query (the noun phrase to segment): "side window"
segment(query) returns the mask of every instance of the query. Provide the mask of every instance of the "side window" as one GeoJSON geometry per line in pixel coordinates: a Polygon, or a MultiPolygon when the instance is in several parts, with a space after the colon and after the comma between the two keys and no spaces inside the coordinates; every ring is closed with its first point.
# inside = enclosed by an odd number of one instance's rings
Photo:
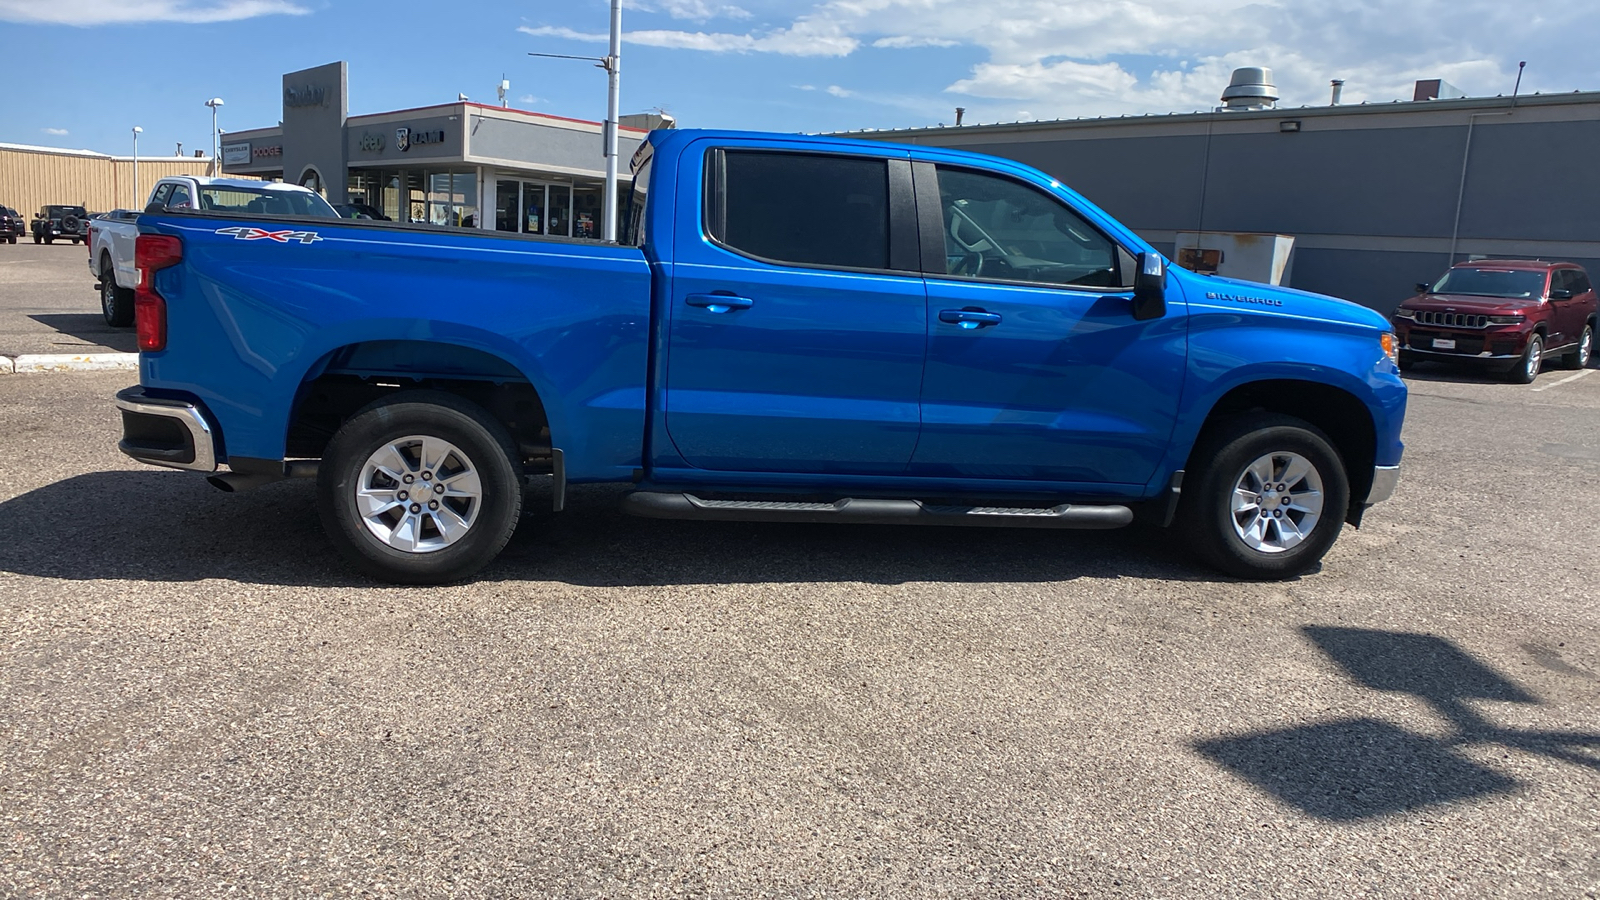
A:
{"type": "Polygon", "coordinates": [[[169,209],[194,209],[194,202],[186,185],[178,184],[173,187],[170,199],[166,204],[169,209]]]}
{"type": "Polygon", "coordinates": [[[1550,275],[1549,292],[1552,294],[1559,290],[1570,288],[1570,282],[1568,278],[1568,272],[1565,270],[1553,270],[1550,275]]]}
{"type": "Polygon", "coordinates": [[[1118,246],[1066,205],[1033,187],[995,175],[942,166],[937,169],[945,242],[945,275],[991,281],[1024,282],[1064,286],[1116,288],[1125,283],[1118,267],[1118,246]]]}
{"type": "Polygon", "coordinates": [[[887,164],[885,160],[803,154],[724,150],[720,174],[713,167],[708,191],[707,228],[713,238],[730,249],[761,259],[783,263],[854,269],[887,269],[889,265],[889,197],[887,164]]]}
{"type": "Polygon", "coordinates": [[[160,204],[164,207],[167,203],[172,191],[173,185],[169,183],[158,186],[155,192],[152,196],[151,202],[160,204]]]}
{"type": "Polygon", "coordinates": [[[1590,281],[1586,273],[1581,269],[1568,270],[1570,282],[1570,286],[1574,296],[1580,295],[1589,292],[1592,288],[1590,281]]]}

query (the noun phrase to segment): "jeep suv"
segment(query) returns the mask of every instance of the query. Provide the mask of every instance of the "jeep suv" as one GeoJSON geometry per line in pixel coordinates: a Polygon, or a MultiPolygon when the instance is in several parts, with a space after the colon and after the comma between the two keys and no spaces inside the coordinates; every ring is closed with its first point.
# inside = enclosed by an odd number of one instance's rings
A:
{"type": "Polygon", "coordinates": [[[0,206],[0,241],[14,245],[26,231],[26,221],[20,213],[8,207],[0,206]]]}
{"type": "Polygon", "coordinates": [[[57,239],[70,240],[74,243],[79,243],[85,239],[88,233],[89,215],[83,206],[56,205],[43,206],[32,222],[32,235],[34,243],[52,243],[57,239]]]}
{"type": "Polygon", "coordinates": [[[1562,262],[1480,259],[1454,265],[1435,284],[1417,284],[1417,295],[1403,302],[1391,317],[1399,343],[1399,367],[1405,371],[1421,361],[1474,363],[1502,371],[1513,382],[1526,384],[1535,380],[1546,357],[1558,356],[1568,368],[1581,369],[1589,364],[1597,328],[1597,295],[1585,270],[1575,264],[1562,262]]]}

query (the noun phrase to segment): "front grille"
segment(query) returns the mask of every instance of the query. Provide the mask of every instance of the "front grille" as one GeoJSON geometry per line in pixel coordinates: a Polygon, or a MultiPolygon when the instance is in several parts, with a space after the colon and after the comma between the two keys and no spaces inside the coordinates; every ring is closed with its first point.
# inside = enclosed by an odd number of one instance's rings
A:
{"type": "Polygon", "coordinates": [[[1488,324],[1488,316],[1432,311],[1417,311],[1414,315],[1414,319],[1418,324],[1460,328],[1486,328],[1488,324]]]}

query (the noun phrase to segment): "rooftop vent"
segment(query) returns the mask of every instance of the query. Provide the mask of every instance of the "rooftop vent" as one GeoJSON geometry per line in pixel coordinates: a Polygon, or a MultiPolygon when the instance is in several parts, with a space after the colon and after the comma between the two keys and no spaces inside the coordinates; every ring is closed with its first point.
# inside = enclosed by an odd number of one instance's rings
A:
{"type": "Polygon", "coordinates": [[[1453,85],[1440,79],[1429,79],[1415,81],[1413,101],[1420,101],[1438,99],[1450,99],[1465,98],[1467,94],[1453,85]]]}
{"type": "Polygon", "coordinates": [[[1279,98],[1277,87],[1273,84],[1271,69],[1263,67],[1245,67],[1234,70],[1229,85],[1221,95],[1225,111],[1270,109],[1274,107],[1279,98]]]}

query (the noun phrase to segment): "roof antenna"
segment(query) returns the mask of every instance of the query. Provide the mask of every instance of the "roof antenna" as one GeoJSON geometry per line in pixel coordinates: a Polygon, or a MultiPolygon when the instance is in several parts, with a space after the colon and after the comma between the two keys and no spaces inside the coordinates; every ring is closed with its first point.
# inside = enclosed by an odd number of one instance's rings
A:
{"type": "Polygon", "coordinates": [[[1524,69],[1526,65],[1526,61],[1519,61],[1518,72],[1514,87],[1512,101],[1512,107],[1515,108],[1518,100],[1518,92],[1520,88],[1520,83],[1524,69]]]}

